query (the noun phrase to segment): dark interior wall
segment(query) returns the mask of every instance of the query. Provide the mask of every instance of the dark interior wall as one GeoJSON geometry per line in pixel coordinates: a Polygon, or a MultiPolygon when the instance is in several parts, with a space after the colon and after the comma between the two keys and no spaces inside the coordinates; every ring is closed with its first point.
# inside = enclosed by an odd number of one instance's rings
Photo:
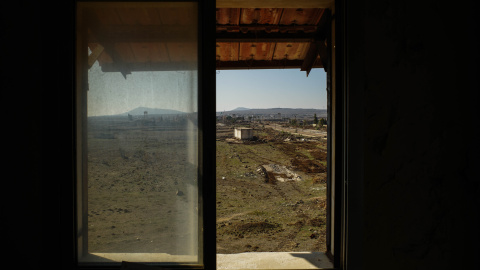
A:
{"type": "Polygon", "coordinates": [[[478,143],[479,112],[478,107],[478,41],[474,40],[478,29],[474,23],[474,7],[468,2],[456,2],[454,7],[435,1],[364,0],[360,1],[347,1],[347,66],[348,74],[350,119],[353,154],[349,159],[352,170],[349,181],[349,195],[353,211],[349,224],[355,227],[361,224],[362,229],[354,228],[349,253],[352,269],[390,269],[463,269],[473,263],[478,253],[479,204],[478,143]],[[363,198],[360,209],[355,198],[363,198]]]}
{"type": "Polygon", "coordinates": [[[0,45],[1,78],[0,83],[2,107],[2,140],[4,144],[2,154],[1,200],[0,209],[1,217],[0,221],[2,232],[1,242],[3,249],[2,258],[6,268],[36,269],[40,268],[67,269],[62,262],[71,260],[70,247],[65,245],[66,239],[71,240],[71,224],[65,223],[72,210],[68,200],[61,200],[67,194],[72,172],[71,155],[72,151],[71,100],[73,47],[72,16],[73,1],[52,2],[27,0],[6,2],[2,5],[0,20],[1,24],[0,45]]]}
{"type": "MultiPolygon", "coordinates": [[[[349,204],[354,211],[349,219],[350,231],[347,266],[352,269],[463,269],[474,264],[478,253],[479,175],[476,168],[479,163],[478,128],[478,49],[473,21],[475,9],[470,2],[454,1],[447,6],[435,1],[362,0],[348,2],[347,19],[350,126],[351,154],[349,158],[352,167],[349,186],[349,204]]],[[[68,218],[72,209],[66,196],[72,171],[71,156],[72,151],[71,108],[72,60],[71,3],[65,1],[53,4],[23,1],[2,12],[2,78],[2,99],[6,107],[2,119],[4,140],[2,190],[2,244],[9,251],[3,257],[31,269],[46,266],[60,266],[71,259],[71,248],[65,245],[71,238],[68,218]]]]}

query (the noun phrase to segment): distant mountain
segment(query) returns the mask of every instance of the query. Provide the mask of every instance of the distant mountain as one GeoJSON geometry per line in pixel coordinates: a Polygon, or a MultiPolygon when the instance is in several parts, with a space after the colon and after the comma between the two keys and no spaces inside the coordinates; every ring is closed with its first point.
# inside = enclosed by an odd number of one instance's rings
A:
{"type": "Polygon", "coordinates": [[[247,110],[251,110],[248,108],[243,107],[239,107],[231,111],[236,111],[247,110]]]}
{"type": "Polygon", "coordinates": [[[315,109],[293,108],[278,108],[256,109],[237,109],[229,111],[223,112],[217,112],[217,115],[226,114],[226,115],[230,114],[245,115],[273,115],[280,114],[288,117],[296,115],[300,116],[301,115],[312,115],[317,114],[317,117],[327,117],[327,109],[315,109]]]}
{"type": "Polygon", "coordinates": [[[128,115],[126,114],[135,115],[144,115],[145,110],[148,114],[148,115],[161,114],[183,114],[185,113],[180,111],[168,109],[151,108],[143,107],[140,107],[136,108],[121,115],[128,115]]]}

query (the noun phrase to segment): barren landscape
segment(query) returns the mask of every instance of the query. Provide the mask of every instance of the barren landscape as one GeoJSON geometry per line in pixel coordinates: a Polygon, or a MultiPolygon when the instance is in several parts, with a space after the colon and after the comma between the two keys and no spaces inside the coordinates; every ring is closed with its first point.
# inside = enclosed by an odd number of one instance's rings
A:
{"type": "Polygon", "coordinates": [[[255,140],[239,140],[233,138],[233,126],[218,124],[217,129],[217,253],[262,252],[293,251],[325,251],[326,211],[326,139],[306,137],[299,134],[295,135],[284,131],[277,131],[269,127],[258,126],[254,128],[255,140]]]}
{"type": "Polygon", "coordinates": [[[113,252],[117,253],[130,252],[144,252],[195,255],[198,224],[196,218],[198,216],[196,180],[197,169],[194,163],[195,156],[192,152],[196,147],[196,130],[189,128],[187,119],[169,118],[163,116],[161,121],[157,118],[130,120],[126,118],[89,118],[88,163],[88,243],[90,252],[113,252]]]}
{"type": "MultiPolygon", "coordinates": [[[[197,227],[196,165],[193,160],[192,148],[196,147],[195,129],[189,129],[187,119],[152,118],[148,120],[129,120],[125,117],[118,120],[97,118],[89,120],[88,152],[88,243],[90,252],[159,252],[173,254],[196,255],[197,227]]],[[[325,251],[326,157],[326,138],[322,136],[294,133],[286,129],[280,130],[280,126],[258,125],[254,127],[254,140],[238,140],[233,137],[234,126],[218,124],[216,141],[217,153],[216,195],[217,209],[217,253],[224,253],[288,251],[325,251]]]]}

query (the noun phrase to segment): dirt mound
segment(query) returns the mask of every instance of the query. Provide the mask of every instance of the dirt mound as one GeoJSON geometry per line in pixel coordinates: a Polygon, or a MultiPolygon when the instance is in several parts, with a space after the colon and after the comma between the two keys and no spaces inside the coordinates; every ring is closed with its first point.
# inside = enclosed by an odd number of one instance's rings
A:
{"type": "Polygon", "coordinates": [[[326,167],[319,163],[318,162],[303,158],[297,158],[297,157],[292,160],[292,166],[298,170],[302,171],[306,173],[322,173],[326,172],[326,167]]]}
{"type": "Polygon", "coordinates": [[[323,218],[315,218],[308,220],[307,224],[311,226],[318,227],[323,226],[321,225],[325,225],[325,219],[323,218]]]}
{"type": "Polygon", "coordinates": [[[260,169],[261,171],[265,170],[266,173],[265,178],[265,182],[268,183],[276,183],[277,181],[281,182],[292,181],[301,181],[302,179],[298,174],[292,171],[285,166],[280,165],[276,164],[266,164],[266,165],[259,166],[263,168],[263,169],[264,170],[260,169]]]}

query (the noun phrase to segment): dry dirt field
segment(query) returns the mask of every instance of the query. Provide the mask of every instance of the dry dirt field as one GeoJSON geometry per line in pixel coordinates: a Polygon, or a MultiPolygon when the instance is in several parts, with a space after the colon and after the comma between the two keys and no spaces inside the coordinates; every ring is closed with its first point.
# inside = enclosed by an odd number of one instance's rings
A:
{"type": "Polygon", "coordinates": [[[116,252],[155,252],[182,255],[194,255],[195,249],[190,247],[196,242],[197,229],[196,216],[198,217],[196,189],[196,167],[188,161],[193,159],[189,154],[187,141],[195,134],[184,125],[176,123],[165,123],[154,125],[150,122],[93,119],[89,123],[88,154],[88,244],[90,252],[116,252]]]}
{"type": "Polygon", "coordinates": [[[251,141],[242,141],[233,139],[233,127],[217,125],[217,253],[262,252],[291,251],[325,251],[326,214],[325,210],[326,188],[326,140],[320,139],[305,138],[267,128],[256,128],[254,134],[257,140],[251,141]]]}
{"type": "MultiPolygon", "coordinates": [[[[139,121],[90,120],[88,138],[88,244],[90,252],[156,252],[194,256],[197,231],[196,167],[191,163],[192,155],[187,142],[196,136],[182,125],[174,124],[143,123],[139,121]]],[[[216,143],[217,151],[217,253],[225,253],[284,251],[325,251],[326,139],[303,138],[268,128],[254,130],[258,140],[252,141],[241,141],[233,139],[233,127],[218,126],[216,143]]]]}

